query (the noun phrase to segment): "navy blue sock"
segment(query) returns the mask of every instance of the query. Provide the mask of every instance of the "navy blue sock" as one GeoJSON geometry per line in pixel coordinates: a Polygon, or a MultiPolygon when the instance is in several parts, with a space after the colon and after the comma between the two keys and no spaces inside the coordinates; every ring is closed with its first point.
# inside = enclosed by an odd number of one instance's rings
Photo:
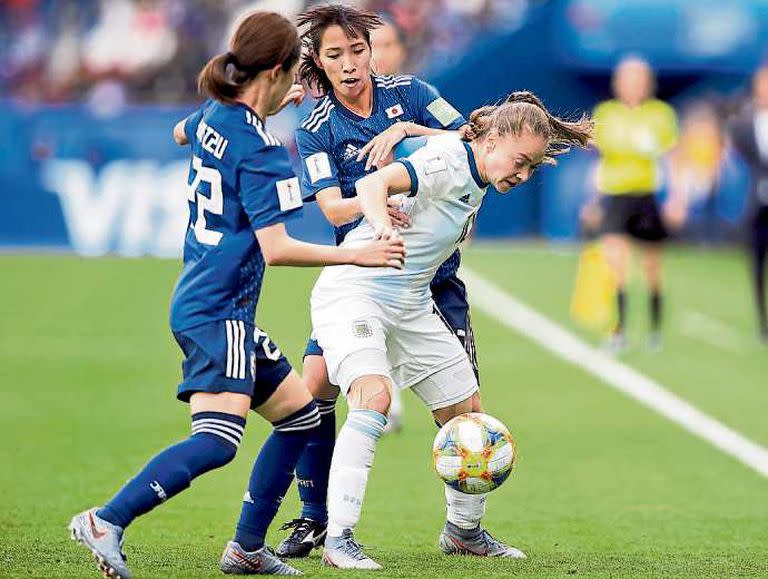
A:
{"type": "Polygon", "coordinates": [[[291,482],[296,464],[313,432],[321,422],[316,403],[312,401],[303,408],[274,424],[274,430],[264,443],[254,464],[245,496],[239,521],[237,525],[235,540],[243,549],[249,552],[257,550],[263,546],[267,530],[278,510],[282,500],[291,482]]]}
{"type": "Polygon", "coordinates": [[[299,494],[302,504],[302,512],[301,516],[322,523],[327,523],[327,494],[330,466],[334,449],[336,432],[335,407],[336,400],[326,400],[316,399],[321,421],[320,425],[313,433],[296,467],[296,475],[299,494]]]}
{"type": "Polygon", "coordinates": [[[244,432],[245,419],[238,416],[216,412],[203,412],[192,415],[192,436],[166,449],[151,459],[137,475],[126,483],[122,489],[103,507],[97,512],[97,516],[124,529],[137,517],[146,513],[190,486],[192,480],[202,474],[229,463],[234,457],[244,432]]]}

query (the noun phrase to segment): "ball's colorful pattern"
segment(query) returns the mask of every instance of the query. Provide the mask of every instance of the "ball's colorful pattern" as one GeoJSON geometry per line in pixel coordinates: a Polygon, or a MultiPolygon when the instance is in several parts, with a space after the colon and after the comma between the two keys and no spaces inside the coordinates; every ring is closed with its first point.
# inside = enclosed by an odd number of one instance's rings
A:
{"type": "Polygon", "coordinates": [[[433,464],[439,476],[446,484],[463,493],[472,494],[486,493],[500,486],[510,476],[516,457],[514,441],[508,429],[498,420],[488,415],[480,413],[468,413],[456,417],[445,424],[438,433],[433,444],[433,464]]]}

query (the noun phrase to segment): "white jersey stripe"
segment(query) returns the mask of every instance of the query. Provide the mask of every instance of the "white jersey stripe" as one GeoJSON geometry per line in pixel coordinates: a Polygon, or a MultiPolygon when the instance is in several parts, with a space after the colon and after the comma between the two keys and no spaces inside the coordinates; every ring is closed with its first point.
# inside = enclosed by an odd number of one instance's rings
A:
{"type": "Polygon", "coordinates": [[[314,122],[309,124],[304,128],[312,132],[316,132],[322,125],[324,123],[329,119],[332,112],[336,105],[331,104],[324,115],[319,118],[314,122]]]}
{"type": "Polygon", "coordinates": [[[324,114],[332,104],[330,100],[326,97],[322,104],[315,108],[301,125],[302,128],[306,128],[324,114]]]}
{"type": "Polygon", "coordinates": [[[226,327],[227,341],[227,350],[226,373],[226,377],[231,378],[233,375],[233,334],[232,325],[230,320],[226,320],[225,323],[226,327]]]}
{"type": "Polygon", "coordinates": [[[233,365],[231,378],[237,378],[239,371],[240,364],[239,347],[239,327],[237,321],[231,321],[233,333],[232,348],[233,365]]]}
{"type": "Polygon", "coordinates": [[[238,377],[241,379],[245,379],[246,362],[246,358],[244,346],[245,336],[246,332],[245,329],[244,322],[240,321],[238,323],[240,329],[239,342],[240,364],[239,373],[238,377]]]}

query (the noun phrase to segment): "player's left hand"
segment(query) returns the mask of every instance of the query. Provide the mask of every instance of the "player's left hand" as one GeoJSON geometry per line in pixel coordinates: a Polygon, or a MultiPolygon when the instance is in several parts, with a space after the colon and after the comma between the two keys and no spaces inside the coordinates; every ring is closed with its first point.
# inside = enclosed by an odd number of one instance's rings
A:
{"type": "Polygon", "coordinates": [[[280,103],[277,109],[273,114],[277,114],[292,102],[295,106],[299,106],[303,101],[306,96],[306,91],[303,85],[299,84],[293,84],[280,103]]]}
{"type": "Polygon", "coordinates": [[[365,170],[368,171],[373,167],[380,168],[387,165],[392,160],[391,157],[394,147],[407,136],[406,123],[401,122],[397,122],[368,142],[358,153],[357,160],[359,162],[367,156],[365,170]]]}

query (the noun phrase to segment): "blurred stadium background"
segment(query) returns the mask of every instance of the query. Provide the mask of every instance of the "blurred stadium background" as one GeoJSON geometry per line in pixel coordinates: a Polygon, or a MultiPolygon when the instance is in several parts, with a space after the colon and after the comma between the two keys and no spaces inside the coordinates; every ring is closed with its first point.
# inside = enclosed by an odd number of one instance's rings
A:
{"type": "MultiPolygon", "coordinates": [[[[524,331],[511,331],[487,305],[474,308],[486,408],[510,425],[522,452],[518,472],[491,502],[490,527],[532,555],[523,565],[440,559],[432,547],[441,518],[441,493],[429,469],[429,445],[435,430],[411,396],[407,396],[405,432],[384,440],[360,537],[379,547],[394,576],[466,576],[711,577],[768,576],[768,480],[768,458],[768,356],[758,338],[746,249],[749,166],[731,144],[727,124],[749,104],[751,76],[768,57],[768,0],[380,0],[353,3],[382,13],[399,28],[406,55],[402,70],[423,76],[464,114],[522,87],[538,93],[554,113],[577,115],[609,97],[612,68],[624,54],[644,55],[656,70],[659,97],[673,105],[681,121],[681,145],[704,152],[686,175],[691,214],[666,260],[668,311],[663,352],[653,355],[642,348],[645,297],[630,302],[630,349],[620,361],[753,441],[753,461],[736,459],[604,386],[604,380],[533,344],[524,331]],[[388,492],[405,474],[412,478],[394,515],[388,492]]],[[[210,55],[221,51],[237,16],[251,9],[273,9],[293,17],[308,4],[301,0],[6,0],[0,3],[0,202],[0,318],[1,448],[0,576],[88,577],[89,567],[62,531],[69,516],[103,495],[160,446],[186,431],[188,419],[171,394],[179,377],[178,354],[167,326],[167,303],[178,269],[186,218],[187,151],[173,144],[170,128],[198,105],[195,77],[210,55]]],[[[472,270],[592,345],[603,337],[572,322],[569,307],[583,237],[579,211],[594,192],[595,152],[578,152],[508,196],[488,196],[464,261],[472,270]]],[[[141,576],[210,576],[233,523],[251,459],[266,428],[253,419],[248,443],[234,467],[195,483],[195,489],[131,531],[141,576]]],[[[259,318],[297,365],[309,329],[307,299],[316,271],[270,271],[259,318]]],[[[314,206],[291,232],[307,240],[331,242],[331,229],[314,206]]],[[[310,98],[298,110],[290,107],[269,122],[295,155],[292,131],[312,106],[310,98]]],[[[666,162],[660,196],[680,167],[666,162]]],[[[297,507],[293,491],[283,512],[290,519],[297,507]]],[[[303,569],[323,573],[315,559],[303,569]]]]}

